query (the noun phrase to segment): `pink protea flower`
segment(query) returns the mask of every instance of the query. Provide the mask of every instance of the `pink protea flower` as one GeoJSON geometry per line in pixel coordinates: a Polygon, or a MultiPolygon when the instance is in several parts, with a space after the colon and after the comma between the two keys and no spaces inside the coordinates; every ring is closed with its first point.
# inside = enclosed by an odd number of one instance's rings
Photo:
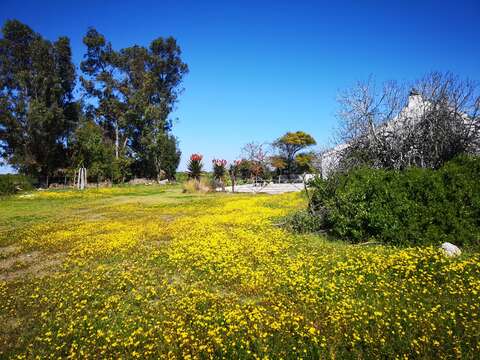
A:
{"type": "Polygon", "coordinates": [[[221,159],[213,159],[212,162],[214,166],[221,167],[225,167],[227,164],[227,160],[221,159]]]}

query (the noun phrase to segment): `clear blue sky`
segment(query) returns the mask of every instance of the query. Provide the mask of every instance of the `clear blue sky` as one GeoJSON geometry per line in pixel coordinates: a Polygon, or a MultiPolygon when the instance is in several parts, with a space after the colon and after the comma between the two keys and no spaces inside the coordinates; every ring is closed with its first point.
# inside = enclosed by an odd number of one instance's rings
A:
{"type": "Polygon", "coordinates": [[[449,71],[480,81],[480,1],[406,1],[259,1],[72,1],[50,1],[0,0],[0,22],[15,18],[26,23],[47,38],[52,40],[63,34],[71,39],[75,65],[79,65],[84,53],[82,38],[89,26],[93,26],[107,37],[117,49],[135,44],[146,45],[155,37],[172,35],[177,38],[190,71],[184,82],[185,91],[173,116],[179,119],[174,128],[183,153],[181,168],[185,167],[187,157],[194,152],[205,154],[207,169],[213,156],[233,160],[238,156],[242,145],[250,141],[269,142],[287,131],[303,130],[312,134],[320,144],[328,144],[335,126],[336,96],[338,91],[372,75],[379,81],[391,79],[413,80],[432,70],[449,71]]]}

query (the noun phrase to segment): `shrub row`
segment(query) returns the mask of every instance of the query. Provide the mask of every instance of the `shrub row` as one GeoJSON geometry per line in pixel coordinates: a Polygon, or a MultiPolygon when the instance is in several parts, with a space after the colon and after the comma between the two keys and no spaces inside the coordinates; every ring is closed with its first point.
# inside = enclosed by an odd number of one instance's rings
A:
{"type": "Polygon", "coordinates": [[[437,170],[414,168],[403,171],[383,170],[367,168],[355,169],[346,174],[338,174],[326,180],[316,179],[312,181],[312,194],[310,207],[321,220],[322,227],[330,231],[336,236],[355,243],[367,240],[374,240],[395,245],[437,245],[442,242],[447,241],[464,246],[480,246],[480,157],[460,157],[447,163],[441,168],[437,170]]]}
{"type": "Polygon", "coordinates": [[[30,179],[23,175],[2,174],[0,177],[0,196],[5,195],[9,195],[14,194],[21,191],[31,190],[33,188],[32,183],[30,179]]]}

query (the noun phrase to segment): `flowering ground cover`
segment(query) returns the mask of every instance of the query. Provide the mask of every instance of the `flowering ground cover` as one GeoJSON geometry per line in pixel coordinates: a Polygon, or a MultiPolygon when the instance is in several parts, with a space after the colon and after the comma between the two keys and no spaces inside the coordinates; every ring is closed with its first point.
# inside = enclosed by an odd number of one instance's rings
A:
{"type": "Polygon", "coordinates": [[[84,191],[35,192],[31,195],[0,200],[0,358],[192,358],[412,358],[453,357],[474,358],[480,351],[480,257],[478,253],[465,254],[457,258],[447,258],[437,249],[429,247],[419,248],[365,247],[348,245],[315,235],[296,235],[276,226],[287,213],[306,205],[301,194],[268,195],[182,194],[178,187],[133,187],[84,191]]]}

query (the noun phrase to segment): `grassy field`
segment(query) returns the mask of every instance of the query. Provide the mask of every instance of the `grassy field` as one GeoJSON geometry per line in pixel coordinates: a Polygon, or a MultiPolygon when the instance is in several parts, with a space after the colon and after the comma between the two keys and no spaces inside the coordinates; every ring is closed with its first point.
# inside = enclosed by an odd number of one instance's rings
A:
{"type": "Polygon", "coordinates": [[[480,257],[478,253],[465,254],[451,260],[434,248],[399,249],[382,247],[362,247],[343,244],[312,235],[294,235],[275,225],[286,214],[305,205],[301,194],[276,195],[182,194],[179,187],[130,187],[76,192],[72,191],[40,192],[0,200],[0,358],[59,358],[296,358],[475,358],[480,351],[480,257]]]}

